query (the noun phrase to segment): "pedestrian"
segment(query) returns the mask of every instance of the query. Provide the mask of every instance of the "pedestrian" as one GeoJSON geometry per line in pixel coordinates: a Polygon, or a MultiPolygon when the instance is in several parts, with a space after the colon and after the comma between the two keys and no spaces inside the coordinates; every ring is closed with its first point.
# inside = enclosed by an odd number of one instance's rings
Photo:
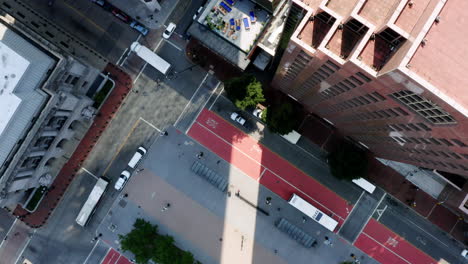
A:
{"type": "Polygon", "coordinates": [[[302,218],[302,222],[305,223],[306,223],[306,217],[304,215],[302,218]]]}
{"type": "Polygon", "coordinates": [[[161,131],[160,134],[162,136],[168,136],[168,132],[166,131],[161,131]]]}

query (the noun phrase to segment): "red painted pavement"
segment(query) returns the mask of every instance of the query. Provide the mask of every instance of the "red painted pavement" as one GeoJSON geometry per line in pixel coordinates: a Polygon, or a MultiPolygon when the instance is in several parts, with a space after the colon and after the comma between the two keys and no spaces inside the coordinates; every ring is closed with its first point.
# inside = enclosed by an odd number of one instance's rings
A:
{"type": "Polygon", "coordinates": [[[92,125],[82,139],[74,152],[70,158],[60,171],[54,180],[47,193],[34,213],[30,213],[24,209],[19,204],[15,209],[13,214],[29,226],[35,228],[37,228],[45,224],[50,215],[57,205],[64,193],[85,160],[117,111],[126,96],[132,87],[132,80],[125,72],[113,65],[109,64],[104,71],[109,73],[116,85],[103,104],[94,120],[92,125]]]}
{"type": "Polygon", "coordinates": [[[112,248],[113,249],[109,250],[107,254],[102,261],[101,264],[132,264],[132,262],[130,261],[114,249],[112,248]]]}
{"type": "Polygon", "coordinates": [[[429,264],[434,264],[438,262],[429,256],[389,229],[374,219],[371,218],[354,245],[359,248],[367,254],[380,262],[392,264],[394,263],[429,264]]]}
{"type": "Polygon", "coordinates": [[[209,146],[211,150],[217,154],[222,158],[227,161],[233,164],[238,168],[249,176],[256,180],[260,177],[261,173],[264,169],[261,164],[244,154],[238,150],[233,150],[231,145],[221,139],[213,134],[206,128],[202,126],[198,123],[194,123],[189,132],[188,135],[194,138],[202,144],[206,146],[209,146]]]}
{"type": "Polygon", "coordinates": [[[290,196],[294,192],[300,195],[305,199],[309,199],[299,192],[291,189],[291,185],[315,200],[314,205],[321,204],[320,208],[329,208],[325,212],[332,212],[345,220],[353,207],[335,193],[318,182],[261,144],[255,139],[249,136],[219,116],[204,108],[194,124],[187,134],[210,149],[218,155],[238,168],[251,177],[257,180],[262,171],[261,166],[268,169],[265,173],[260,182],[285,199],[290,199],[286,195],[290,196]],[[282,178],[285,184],[272,184],[273,178],[275,174],[282,178]],[[268,173],[270,169],[274,173],[268,173]]]}
{"type": "Polygon", "coordinates": [[[108,253],[107,254],[102,261],[101,264],[112,264],[116,262],[119,259],[120,255],[117,251],[112,248],[108,251],[108,253]]]}

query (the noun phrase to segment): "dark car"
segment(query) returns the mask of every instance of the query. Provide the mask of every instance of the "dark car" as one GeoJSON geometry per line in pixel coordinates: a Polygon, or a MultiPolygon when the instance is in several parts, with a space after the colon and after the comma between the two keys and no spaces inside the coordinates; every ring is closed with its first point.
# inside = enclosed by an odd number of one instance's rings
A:
{"type": "Polygon", "coordinates": [[[112,10],[112,14],[124,22],[127,23],[130,21],[130,17],[126,14],[121,11],[121,10],[115,8],[112,10]]]}
{"type": "Polygon", "coordinates": [[[112,5],[111,5],[105,0],[91,0],[91,1],[100,6],[104,9],[108,11],[111,11],[112,9],[112,5]]]}

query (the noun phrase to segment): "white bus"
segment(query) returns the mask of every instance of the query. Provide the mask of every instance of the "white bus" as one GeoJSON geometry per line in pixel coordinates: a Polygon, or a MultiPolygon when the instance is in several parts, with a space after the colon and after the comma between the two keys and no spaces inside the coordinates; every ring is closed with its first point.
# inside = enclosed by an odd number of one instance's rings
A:
{"type": "Polygon", "coordinates": [[[320,224],[329,230],[333,232],[336,227],[339,223],[332,218],[325,214],[309,203],[294,193],[289,200],[289,204],[291,205],[320,224]]]}
{"type": "Polygon", "coordinates": [[[137,42],[135,42],[131,44],[131,50],[134,52],[142,59],[159,71],[165,75],[168,73],[171,67],[171,64],[170,64],[162,58],[148,48],[144,46],[137,42]]]}
{"type": "Polygon", "coordinates": [[[105,191],[108,184],[108,181],[103,179],[104,178],[99,178],[96,184],[93,188],[81,210],[78,215],[76,219],[76,221],[79,225],[84,227],[87,223],[94,212],[97,204],[105,191]]]}

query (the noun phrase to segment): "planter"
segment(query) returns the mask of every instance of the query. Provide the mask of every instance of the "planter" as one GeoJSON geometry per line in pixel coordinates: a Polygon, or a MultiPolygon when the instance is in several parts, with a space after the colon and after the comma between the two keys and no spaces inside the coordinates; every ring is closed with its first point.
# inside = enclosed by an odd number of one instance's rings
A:
{"type": "Polygon", "coordinates": [[[30,196],[28,200],[23,207],[25,209],[30,212],[34,212],[35,211],[47,192],[47,190],[48,188],[44,186],[39,186],[41,187],[36,188],[32,194],[30,196]]]}

